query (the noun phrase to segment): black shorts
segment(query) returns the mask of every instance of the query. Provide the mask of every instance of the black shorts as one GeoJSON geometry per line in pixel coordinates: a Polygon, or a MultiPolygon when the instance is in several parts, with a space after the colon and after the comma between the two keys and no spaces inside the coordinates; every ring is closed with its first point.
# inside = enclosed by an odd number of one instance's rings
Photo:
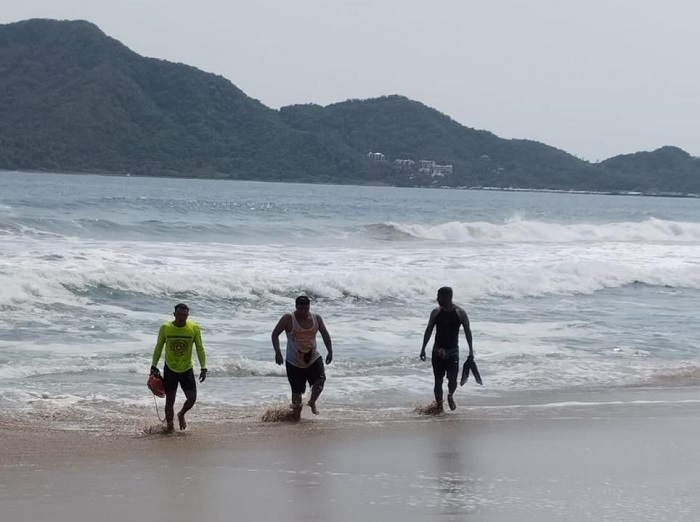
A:
{"type": "Polygon", "coordinates": [[[301,394],[305,392],[307,381],[311,387],[320,381],[325,381],[325,371],[322,357],[318,357],[312,365],[306,368],[300,368],[292,365],[286,362],[287,377],[291,387],[292,393],[301,394]]]}
{"type": "Polygon", "coordinates": [[[432,354],[431,360],[434,374],[436,378],[443,378],[446,374],[449,381],[456,381],[459,370],[459,355],[458,351],[440,351],[434,350],[432,354]]]}
{"type": "Polygon", "coordinates": [[[183,391],[196,391],[196,382],[193,368],[181,373],[172,371],[167,365],[164,365],[163,382],[166,394],[172,393],[177,391],[178,383],[183,391]]]}

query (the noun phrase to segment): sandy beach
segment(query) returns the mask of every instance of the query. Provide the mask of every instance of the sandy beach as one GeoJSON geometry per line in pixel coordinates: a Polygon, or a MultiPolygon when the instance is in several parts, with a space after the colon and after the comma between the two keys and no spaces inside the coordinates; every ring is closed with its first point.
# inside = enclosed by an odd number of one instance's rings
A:
{"type": "Polygon", "coordinates": [[[543,521],[566,520],[695,521],[700,519],[700,445],[696,444],[700,425],[700,393],[694,388],[620,390],[561,396],[532,396],[495,400],[433,417],[398,411],[358,423],[330,410],[315,418],[307,410],[300,424],[264,423],[254,419],[212,424],[193,414],[188,430],[167,436],[140,432],[67,430],[52,424],[5,422],[0,425],[0,504],[3,521],[67,521],[98,519],[104,522],[143,519],[154,521],[191,520],[394,520],[543,521]]]}

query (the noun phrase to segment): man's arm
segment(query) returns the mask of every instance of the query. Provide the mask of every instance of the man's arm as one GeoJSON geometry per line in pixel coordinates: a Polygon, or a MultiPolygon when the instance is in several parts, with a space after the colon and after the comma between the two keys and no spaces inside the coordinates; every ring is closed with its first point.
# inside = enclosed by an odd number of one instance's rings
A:
{"type": "Polygon", "coordinates": [[[159,332],[152,359],[152,365],[150,371],[151,375],[160,375],[160,372],[157,366],[159,362],[165,342],[165,325],[161,325],[159,332]]]}
{"type": "Polygon", "coordinates": [[[200,329],[198,325],[195,329],[194,341],[198,358],[201,370],[205,370],[207,366],[206,361],[206,354],[203,345],[200,329]]]}
{"type": "Polygon", "coordinates": [[[457,307],[458,312],[458,316],[459,316],[463,326],[466,338],[469,348],[469,356],[473,356],[473,347],[472,332],[471,332],[469,319],[465,311],[461,308],[457,307]]]}
{"type": "Polygon", "coordinates": [[[327,350],[328,354],[326,358],[326,364],[331,364],[333,357],[333,352],[331,338],[329,333],[320,315],[317,314],[316,317],[320,333],[323,339],[324,344],[327,350]]]}
{"type": "Polygon", "coordinates": [[[279,340],[279,335],[284,331],[289,330],[289,323],[291,318],[290,314],[286,314],[282,316],[273,330],[271,336],[272,343],[275,353],[275,362],[280,366],[284,361],[284,359],[281,352],[279,340]]]}
{"type": "Polygon", "coordinates": [[[423,341],[422,348],[420,354],[420,359],[424,361],[426,359],[426,355],[425,350],[427,345],[430,340],[435,324],[435,320],[439,312],[439,308],[435,308],[431,313],[427,327],[425,331],[423,341]]]}
{"type": "Polygon", "coordinates": [[[200,371],[199,382],[201,383],[205,381],[207,374],[206,355],[204,349],[201,334],[201,330],[197,324],[195,327],[195,332],[194,341],[200,366],[200,371]]]}

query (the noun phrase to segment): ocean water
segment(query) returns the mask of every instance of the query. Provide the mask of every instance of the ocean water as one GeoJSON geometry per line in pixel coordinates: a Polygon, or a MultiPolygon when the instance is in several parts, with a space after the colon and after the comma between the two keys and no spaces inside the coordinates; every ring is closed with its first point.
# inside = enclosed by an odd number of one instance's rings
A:
{"type": "Polygon", "coordinates": [[[312,310],[322,315],[333,338],[335,356],[320,405],[334,414],[380,415],[387,411],[406,411],[433,398],[431,365],[418,359],[424,330],[439,286],[450,285],[471,319],[476,357],[485,383],[481,388],[471,381],[457,392],[460,407],[529,392],[596,391],[626,387],[697,386],[700,382],[700,323],[700,200],[572,194],[412,189],[1,172],[0,177],[0,412],[5,418],[28,417],[67,420],[79,426],[107,418],[136,418],[153,410],[153,398],[144,386],[158,329],[180,300],[190,304],[191,318],[202,326],[210,377],[201,386],[197,414],[224,419],[257,415],[264,406],[287,401],[289,392],[283,367],[276,366],[269,334],[281,315],[293,309],[293,298],[302,292],[312,297],[312,310]]]}

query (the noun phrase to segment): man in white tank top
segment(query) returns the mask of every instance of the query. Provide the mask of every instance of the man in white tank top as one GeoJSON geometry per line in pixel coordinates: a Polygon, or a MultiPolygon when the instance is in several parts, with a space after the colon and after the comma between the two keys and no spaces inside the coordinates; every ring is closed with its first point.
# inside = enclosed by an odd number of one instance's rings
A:
{"type": "Polygon", "coordinates": [[[331,338],[320,315],[310,313],[310,299],[303,295],[296,298],[294,312],[285,314],[279,321],[271,335],[272,343],[275,353],[275,360],[278,365],[282,365],[285,360],[280,349],[279,336],[284,331],[287,335],[286,358],[286,370],[292,393],[292,406],[296,419],[300,418],[302,407],[302,396],[306,389],[307,381],[311,389],[311,393],[308,404],[314,414],[318,414],[316,402],[324,387],[326,377],[322,358],[317,349],[316,334],[320,332],[327,351],[326,364],[331,364],[333,357],[331,338]]]}

